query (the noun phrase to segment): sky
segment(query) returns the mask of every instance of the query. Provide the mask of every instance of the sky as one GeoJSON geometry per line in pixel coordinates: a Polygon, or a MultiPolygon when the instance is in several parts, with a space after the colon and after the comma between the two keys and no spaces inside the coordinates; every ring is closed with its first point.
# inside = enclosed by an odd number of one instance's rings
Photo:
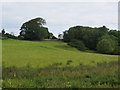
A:
{"type": "Polygon", "coordinates": [[[46,23],[45,27],[48,27],[49,31],[53,33],[56,36],[64,31],[69,29],[71,27],[79,25],[84,26],[96,27],[100,27],[104,25],[109,28],[112,29],[118,29],[118,2],[2,2],[2,4],[0,2],[0,7],[2,6],[2,15],[0,15],[0,17],[2,16],[2,25],[0,28],[1,29],[5,28],[4,29],[9,33],[14,32],[15,35],[19,35],[20,30],[19,30],[23,23],[24,23],[27,21],[37,17],[41,17],[46,20],[47,24],[46,23]]]}

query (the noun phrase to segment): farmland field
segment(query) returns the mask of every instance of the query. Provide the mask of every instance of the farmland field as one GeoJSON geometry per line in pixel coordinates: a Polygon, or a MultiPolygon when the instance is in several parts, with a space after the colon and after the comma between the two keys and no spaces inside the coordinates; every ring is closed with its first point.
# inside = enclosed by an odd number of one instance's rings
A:
{"type": "Polygon", "coordinates": [[[78,50],[67,45],[66,43],[58,41],[28,41],[16,40],[8,39],[2,41],[3,47],[2,46],[3,70],[3,88],[117,88],[120,86],[120,82],[118,80],[118,55],[109,55],[94,53],[78,51],[78,50]]]}

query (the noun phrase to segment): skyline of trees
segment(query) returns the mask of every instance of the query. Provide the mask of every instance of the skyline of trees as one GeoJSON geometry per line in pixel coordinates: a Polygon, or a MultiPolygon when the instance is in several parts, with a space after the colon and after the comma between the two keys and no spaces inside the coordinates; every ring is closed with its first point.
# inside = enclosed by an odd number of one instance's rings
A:
{"type": "Polygon", "coordinates": [[[65,42],[69,45],[83,51],[88,50],[92,50],[96,51],[100,53],[109,54],[120,54],[120,51],[118,50],[120,47],[120,31],[118,30],[111,30],[105,26],[100,27],[96,27],[82,26],[77,26],[71,27],[67,30],[64,31],[63,34],[58,34],[58,38],[55,37],[53,33],[49,32],[49,28],[42,26],[46,24],[46,23],[45,19],[39,17],[30,20],[22,24],[21,29],[20,27],[20,32],[19,36],[15,37],[13,33],[9,34],[10,33],[5,33],[5,32],[4,28],[1,32],[3,37],[8,38],[16,39],[29,40],[38,41],[36,40],[52,39],[56,39],[61,40],[65,42]]]}
{"type": "Polygon", "coordinates": [[[96,28],[98,27],[92,28],[93,27],[77,26],[73,26],[75,27],[70,27],[68,30],[64,31],[64,36],[63,41],[67,43],[69,43],[67,44],[78,49],[79,50],[85,51],[86,50],[92,50],[96,51],[100,53],[109,54],[120,54],[119,50],[117,50],[120,46],[120,36],[117,34],[120,34],[120,31],[115,30],[113,31],[114,30],[109,30],[106,26],[100,27],[96,28]]]}

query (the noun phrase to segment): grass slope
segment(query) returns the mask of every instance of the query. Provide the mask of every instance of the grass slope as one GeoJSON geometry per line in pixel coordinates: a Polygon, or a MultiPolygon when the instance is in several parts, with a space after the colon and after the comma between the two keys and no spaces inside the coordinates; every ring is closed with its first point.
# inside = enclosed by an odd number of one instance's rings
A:
{"type": "Polygon", "coordinates": [[[103,54],[91,53],[79,51],[78,50],[67,45],[66,43],[57,41],[29,41],[15,40],[9,39],[7,40],[3,40],[2,42],[3,46],[2,49],[3,63],[5,67],[9,67],[14,66],[19,67],[23,67],[27,65],[29,65],[33,67],[44,67],[57,63],[62,63],[61,67],[62,67],[66,66],[66,62],[69,60],[72,60],[72,64],[71,62],[70,66],[77,66],[81,64],[84,65],[97,65],[95,64],[99,63],[115,61],[119,60],[117,55],[107,55],[103,54]]]}

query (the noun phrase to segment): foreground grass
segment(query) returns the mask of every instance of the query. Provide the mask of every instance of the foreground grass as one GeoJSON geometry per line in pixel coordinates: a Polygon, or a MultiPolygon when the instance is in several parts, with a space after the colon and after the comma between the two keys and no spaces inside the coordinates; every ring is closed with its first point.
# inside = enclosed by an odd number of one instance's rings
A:
{"type": "Polygon", "coordinates": [[[58,65],[54,65],[42,68],[33,68],[29,66],[19,68],[15,67],[6,67],[8,68],[3,67],[3,88],[116,88],[120,87],[120,82],[118,77],[118,73],[120,76],[120,72],[118,72],[118,62],[110,62],[112,63],[107,63],[97,64],[97,66],[86,66],[80,65],[76,67],[72,68],[74,67],[67,66],[63,68],[59,68],[58,65]]]}
{"type": "Polygon", "coordinates": [[[28,65],[35,68],[44,67],[54,64],[60,64],[60,67],[65,67],[68,63],[69,65],[70,66],[75,67],[81,65],[94,66],[98,64],[96,63],[100,63],[107,62],[116,61],[118,60],[118,56],[116,55],[107,55],[103,54],[91,53],[79,51],[76,49],[69,46],[65,43],[57,41],[27,41],[17,40],[7,39],[2,41],[3,46],[2,49],[2,53],[3,63],[5,67],[9,67],[13,66],[18,67],[24,67],[28,65]]]}

